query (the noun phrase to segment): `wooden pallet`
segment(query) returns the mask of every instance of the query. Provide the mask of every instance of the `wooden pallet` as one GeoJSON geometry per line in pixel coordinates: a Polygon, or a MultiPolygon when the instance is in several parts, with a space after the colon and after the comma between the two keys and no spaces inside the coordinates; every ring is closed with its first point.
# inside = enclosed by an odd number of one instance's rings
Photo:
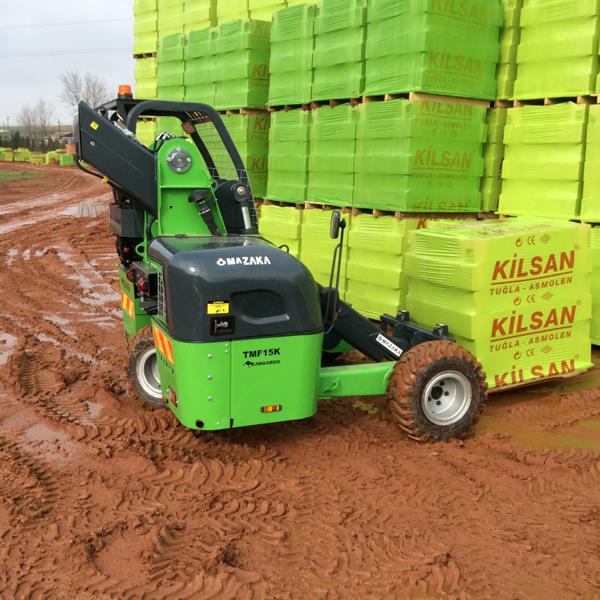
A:
{"type": "Polygon", "coordinates": [[[135,59],[152,58],[157,56],[157,55],[156,51],[152,53],[143,53],[133,54],[133,58],[135,59]]]}
{"type": "Polygon", "coordinates": [[[439,95],[420,92],[411,92],[407,93],[392,94],[378,95],[368,95],[362,97],[362,103],[381,102],[391,101],[401,99],[424,102],[428,101],[433,102],[442,102],[456,104],[465,104],[485,108],[489,108],[491,104],[489,101],[469,98],[439,95]]]}
{"type": "Polygon", "coordinates": [[[284,208],[287,207],[295,207],[296,209],[303,210],[305,206],[304,202],[300,202],[296,203],[281,201],[266,199],[255,199],[255,203],[256,202],[261,205],[271,205],[284,208]]]}
{"type": "Polygon", "coordinates": [[[277,105],[269,106],[267,110],[270,112],[287,112],[295,110],[304,110],[306,111],[311,109],[311,103],[303,103],[299,104],[277,105]]]}
{"type": "Polygon", "coordinates": [[[445,219],[460,220],[479,220],[495,218],[495,216],[487,216],[494,214],[479,212],[470,213],[462,212],[417,212],[395,211],[390,211],[375,209],[367,209],[354,207],[350,210],[353,216],[368,215],[376,219],[384,217],[392,217],[398,220],[412,219],[429,220],[441,220],[445,219]]]}
{"type": "Polygon", "coordinates": [[[310,102],[310,108],[314,110],[324,106],[329,106],[333,108],[345,104],[350,104],[351,106],[355,106],[361,103],[361,98],[347,98],[345,99],[318,100],[310,102]]]}
{"type": "Polygon", "coordinates": [[[522,100],[497,100],[493,103],[495,108],[517,108],[525,106],[549,106],[568,102],[572,102],[581,105],[592,105],[600,103],[599,96],[595,95],[581,95],[579,96],[552,98],[546,98],[522,100]]]}
{"type": "Polygon", "coordinates": [[[262,115],[267,114],[268,111],[264,109],[244,108],[238,108],[234,109],[230,109],[218,110],[217,112],[222,115],[230,116],[235,115],[262,115]]]}

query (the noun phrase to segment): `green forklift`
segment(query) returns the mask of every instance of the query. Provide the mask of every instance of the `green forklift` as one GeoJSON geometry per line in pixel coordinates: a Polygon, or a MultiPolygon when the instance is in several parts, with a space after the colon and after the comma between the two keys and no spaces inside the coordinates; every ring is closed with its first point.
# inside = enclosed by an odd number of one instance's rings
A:
{"type": "Polygon", "coordinates": [[[116,99],[94,109],[81,101],[75,125],[78,166],[111,185],[115,199],[108,214],[120,261],[119,274],[124,327],[129,347],[129,374],[140,399],[151,407],[168,407],[186,428],[211,431],[305,419],[315,415],[319,400],[371,396],[389,397],[389,414],[406,434],[419,441],[444,440],[465,435],[481,415],[487,390],[482,366],[467,350],[455,343],[443,323],[427,329],[412,323],[408,312],[382,316],[379,324],[368,320],[339,298],[338,293],[345,221],[339,211],[332,211],[331,237],[339,241],[334,252],[329,286],[319,285],[301,262],[259,235],[254,198],[244,164],[218,112],[207,104],[136,100],[125,90],[116,99]],[[141,118],[174,117],[181,121],[182,135],[160,134],[150,148],[143,145],[135,136],[141,118]],[[363,355],[355,364],[336,364],[335,357],[348,348],[363,355]]]}

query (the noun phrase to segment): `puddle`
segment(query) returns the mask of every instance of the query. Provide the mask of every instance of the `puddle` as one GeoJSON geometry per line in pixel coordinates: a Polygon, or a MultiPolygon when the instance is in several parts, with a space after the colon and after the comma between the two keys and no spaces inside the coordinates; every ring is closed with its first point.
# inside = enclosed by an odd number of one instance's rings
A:
{"type": "Polygon", "coordinates": [[[61,431],[52,429],[45,424],[39,423],[30,427],[23,432],[22,437],[31,442],[35,442],[38,447],[43,449],[55,457],[63,458],[72,456],[76,451],[76,447],[70,439],[67,434],[61,431]]]}
{"type": "Polygon", "coordinates": [[[105,195],[97,198],[93,198],[79,204],[69,207],[58,213],[61,216],[67,216],[79,218],[94,218],[103,215],[107,210],[106,204],[100,204],[98,200],[106,200],[105,195]]]}
{"type": "Polygon", "coordinates": [[[97,417],[102,411],[104,407],[101,403],[95,402],[88,400],[87,399],[86,404],[91,418],[97,417]]]}
{"type": "Polygon", "coordinates": [[[15,259],[18,254],[18,250],[15,248],[10,248],[6,254],[6,258],[5,261],[7,265],[12,265],[15,261],[15,259]]]}
{"type": "Polygon", "coordinates": [[[44,315],[45,319],[56,325],[66,334],[71,336],[75,336],[75,330],[70,327],[66,327],[72,322],[66,319],[57,315],[44,315]]]}
{"type": "Polygon", "coordinates": [[[17,343],[17,338],[14,336],[4,332],[0,332],[0,365],[6,364],[15,347],[17,343]]]}

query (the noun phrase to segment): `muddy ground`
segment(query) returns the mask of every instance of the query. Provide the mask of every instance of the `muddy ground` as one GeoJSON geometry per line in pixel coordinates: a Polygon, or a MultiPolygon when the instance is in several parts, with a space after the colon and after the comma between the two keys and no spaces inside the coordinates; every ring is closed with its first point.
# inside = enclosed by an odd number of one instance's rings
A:
{"type": "MultiPolygon", "coordinates": [[[[325,404],[315,418],[302,422],[216,434],[195,434],[179,426],[169,412],[144,409],[131,390],[125,371],[126,354],[120,319],[113,241],[106,224],[107,186],[77,170],[19,165],[18,169],[42,172],[37,178],[0,183],[0,592],[0,598],[86,599],[107,598],[184,599],[452,598],[537,599],[600,598],[600,373],[599,369],[578,378],[492,397],[475,436],[462,442],[420,446],[404,438],[388,418],[385,401],[336,401],[325,404]]],[[[0,163],[0,173],[16,167],[0,163]]]]}

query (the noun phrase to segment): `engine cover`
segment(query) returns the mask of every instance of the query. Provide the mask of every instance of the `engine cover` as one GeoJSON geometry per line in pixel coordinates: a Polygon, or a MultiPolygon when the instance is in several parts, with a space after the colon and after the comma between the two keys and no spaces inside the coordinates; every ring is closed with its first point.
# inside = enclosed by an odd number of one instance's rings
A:
{"type": "Polygon", "coordinates": [[[321,309],[317,286],[310,272],[302,263],[258,236],[194,237],[158,237],[150,243],[149,256],[162,265],[165,315],[170,335],[176,340],[188,342],[206,342],[315,333],[323,330],[321,309]]]}

